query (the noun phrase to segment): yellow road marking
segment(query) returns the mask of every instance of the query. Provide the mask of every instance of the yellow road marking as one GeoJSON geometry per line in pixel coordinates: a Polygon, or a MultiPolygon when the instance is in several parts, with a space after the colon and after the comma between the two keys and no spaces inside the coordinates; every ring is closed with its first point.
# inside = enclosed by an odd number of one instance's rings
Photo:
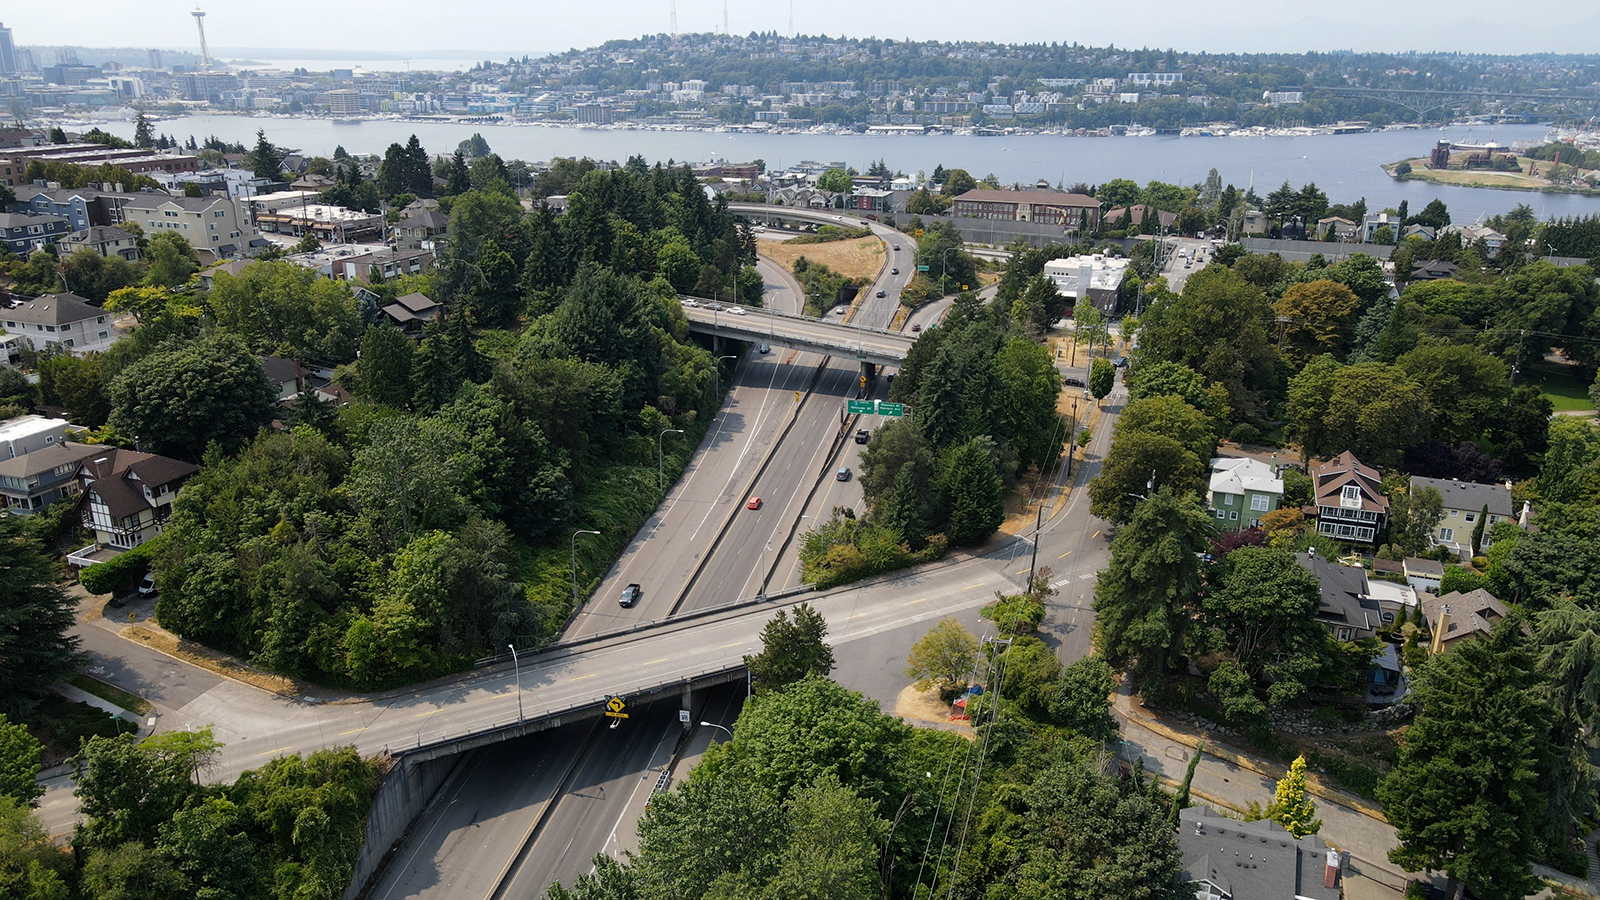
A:
{"type": "Polygon", "coordinates": [[[263,756],[276,754],[293,748],[285,746],[287,747],[278,748],[258,754],[258,755],[263,756]]]}
{"type": "Polygon", "coordinates": [[[734,642],[722,645],[717,649],[723,649],[731,647],[740,646],[746,642],[741,641],[739,642],[734,642]]]}
{"type": "Polygon", "coordinates": [[[904,605],[911,605],[923,602],[925,602],[930,598],[924,597],[913,601],[909,601],[904,605]]]}
{"type": "Polygon", "coordinates": [[[1096,530],[1091,536],[1091,538],[1098,537],[1099,533],[1100,535],[1100,530],[1096,530]]]}
{"type": "Polygon", "coordinates": [[[365,726],[355,729],[340,733],[339,737],[352,734],[360,732],[365,730],[365,726]]]}
{"type": "Polygon", "coordinates": [[[435,711],[428,711],[416,714],[412,717],[423,717],[432,715],[435,711]]]}
{"type": "Polygon", "coordinates": [[[863,617],[867,614],[864,613],[859,613],[846,618],[847,621],[863,617]]]}
{"type": "Polygon", "coordinates": [[[1028,571],[1029,570],[1018,570],[1015,574],[1019,575],[1024,573],[1028,571]]]}
{"type": "Polygon", "coordinates": [[[1058,559],[1063,559],[1070,555],[1073,551],[1070,550],[1058,557],[1058,559]]]}
{"type": "Polygon", "coordinates": [[[646,662],[642,665],[651,665],[663,662],[668,661],[672,658],[662,658],[655,660],[646,662]]]}
{"type": "Polygon", "coordinates": [[[594,677],[598,673],[592,673],[587,675],[577,676],[569,679],[569,682],[574,681],[581,680],[594,677]]]}
{"type": "Polygon", "coordinates": [[[965,587],[963,590],[969,590],[983,586],[982,583],[976,583],[965,587]]]}

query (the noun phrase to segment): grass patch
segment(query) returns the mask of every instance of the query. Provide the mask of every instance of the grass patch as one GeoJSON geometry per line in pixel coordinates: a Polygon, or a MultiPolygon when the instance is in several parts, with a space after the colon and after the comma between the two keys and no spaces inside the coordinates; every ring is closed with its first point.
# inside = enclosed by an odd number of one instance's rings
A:
{"type": "Polygon", "coordinates": [[[839,240],[818,244],[798,244],[793,240],[778,243],[763,241],[758,243],[758,252],[793,272],[794,261],[802,256],[814,263],[820,263],[849,279],[862,278],[870,281],[877,278],[885,264],[884,242],[874,236],[839,240]]]}
{"type": "Polygon", "coordinates": [[[144,716],[153,710],[153,706],[142,698],[82,673],[72,673],[65,680],[70,684],[101,699],[144,716]]]}
{"type": "Polygon", "coordinates": [[[1536,380],[1544,397],[1550,400],[1556,412],[1591,411],[1595,409],[1588,393],[1589,384],[1575,374],[1576,367],[1546,362],[1537,362],[1529,365],[1529,371],[1536,380]]]}
{"type": "Polygon", "coordinates": [[[109,737],[136,730],[134,725],[119,717],[113,717],[99,709],[52,694],[42,699],[29,714],[25,722],[28,729],[45,747],[42,761],[46,767],[59,764],[77,753],[83,740],[95,736],[109,737]]]}

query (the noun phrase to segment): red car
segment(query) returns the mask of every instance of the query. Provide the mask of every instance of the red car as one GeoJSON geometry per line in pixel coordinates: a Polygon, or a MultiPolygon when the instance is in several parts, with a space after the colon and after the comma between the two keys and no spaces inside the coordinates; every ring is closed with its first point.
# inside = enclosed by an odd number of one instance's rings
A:
{"type": "Polygon", "coordinates": [[[922,330],[922,326],[919,324],[913,324],[910,330],[915,333],[915,332],[919,332],[922,330]]]}
{"type": "Polygon", "coordinates": [[[762,498],[758,497],[751,497],[747,504],[747,509],[752,510],[759,510],[762,506],[762,498]]]}

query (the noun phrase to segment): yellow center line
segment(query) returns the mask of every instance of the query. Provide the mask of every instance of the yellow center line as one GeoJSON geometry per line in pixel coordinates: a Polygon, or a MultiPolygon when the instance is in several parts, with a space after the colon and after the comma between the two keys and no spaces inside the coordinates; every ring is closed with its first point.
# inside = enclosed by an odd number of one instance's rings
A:
{"type": "Polygon", "coordinates": [[[569,682],[574,681],[595,677],[597,673],[590,673],[592,674],[577,676],[569,679],[569,682]]]}
{"type": "Polygon", "coordinates": [[[1018,570],[1015,574],[1019,575],[1025,573],[1029,570],[1018,570]]]}
{"type": "Polygon", "coordinates": [[[339,736],[343,736],[357,733],[365,730],[365,726],[362,727],[343,732],[341,732],[339,736]]]}
{"type": "Polygon", "coordinates": [[[982,583],[976,583],[971,585],[966,586],[963,590],[969,590],[983,586],[982,583]]]}
{"type": "Polygon", "coordinates": [[[432,710],[419,713],[414,715],[413,717],[423,717],[432,715],[437,711],[432,710]]]}
{"type": "Polygon", "coordinates": [[[904,605],[911,605],[923,602],[925,602],[930,598],[924,597],[913,601],[909,601],[904,605]]]}
{"type": "Polygon", "coordinates": [[[722,645],[717,649],[723,649],[731,647],[740,646],[746,642],[741,641],[739,642],[734,642],[722,645]]]}
{"type": "Polygon", "coordinates": [[[266,751],[257,755],[264,756],[280,753],[284,751],[292,749],[293,748],[285,746],[287,747],[278,748],[274,750],[266,751]]]}
{"type": "Polygon", "coordinates": [[[855,619],[863,617],[868,614],[862,613],[858,613],[858,614],[847,617],[846,621],[855,619]]]}
{"type": "Polygon", "coordinates": [[[1072,553],[1073,551],[1070,550],[1058,557],[1058,559],[1064,559],[1072,553]]]}
{"type": "Polygon", "coordinates": [[[672,658],[662,658],[657,660],[649,661],[642,665],[652,665],[658,663],[669,661],[672,658]]]}

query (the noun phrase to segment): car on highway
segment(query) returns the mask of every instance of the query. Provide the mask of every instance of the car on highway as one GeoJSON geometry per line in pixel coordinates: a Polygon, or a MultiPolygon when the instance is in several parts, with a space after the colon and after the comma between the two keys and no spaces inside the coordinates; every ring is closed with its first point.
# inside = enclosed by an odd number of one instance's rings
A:
{"type": "Polygon", "coordinates": [[[714,301],[706,304],[706,308],[713,311],[721,311],[724,307],[719,303],[714,301]]]}
{"type": "Polygon", "coordinates": [[[856,444],[867,444],[870,439],[870,431],[866,429],[859,429],[854,436],[854,440],[856,444]]]}
{"type": "Polygon", "coordinates": [[[739,306],[730,306],[725,310],[732,315],[742,316],[746,315],[745,309],[739,306]]]}
{"type": "Polygon", "coordinates": [[[629,583],[622,592],[619,605],[623,608],[631,608],[636,605],[642,593],[641,587],[639,583],[629,583]]]}
{"type": "Polygon", "coordinates": [[[891,269],[891,275],[896,275],[900,274],[900,270],[896,267],[891,269]]]}
{"type": "Polygon", "coordinates": [[[698,307],[699,305],[697,301],[691,298],[682,298],[681,302],[684,307],[698,307]]]}
{"type": "Polygon", "coordinates": [[[897,252],[901,249],[899,245],[893,245],[892,250],[897,252]]]}
{"type": "Polygon", "coordinates": [[[832,314],[837,315],[843,315],[848,307],[841,305],[834,308],[833,307],[832,314]]]}
{"type": "Polygon", "coordinates": [[[922,331],[922,326],[919,324],[912,324],[910,330],[914,333],[922,331]]]}
{"type": "Polygon", "coordinates": [[[761,354],[767,354],[771,352],[771,349],[769,345],[765,343],[759,344],[758,352],[761,354]]]}
{"type": "Polygon", "coordinates": [[[147,572],[138,584],[137,591],[138,596],[142,598],[149,598],[157,595],[158,591],[152,573],[147,572]]]}
{"type": "Polygon", "coordinates": [[[841,467],[836,474],[836,480],[842,482],[846,482],[850,481],[852,474],[850,467],[841,467]]]}
{"type": "Polygon", "coordinates": [[[1065,385],[1069,387],[1086,388],[1087,386],[1083,379],[1069,376],[1064,379],[1065,385]]]}
{"type": "Polygon", "coordinates": [[[886,291],[881,289],[876,292],[875,296],[878,298],[882,298],[886,297],[886,291]]]}
{"type": "Polygon", "coordinates": [[[1120,356],[1113,360],[1113,365],[1118,368],[1126,368],[1130,362],[1126,356],[1120,356]]]}
{"type": "Polygon", "coordinates": [[[747,503],[746,508],[750,510],[757,510],[761,509],[763,502],[762,498],[758,496],[751,497],[747,503]]]}

